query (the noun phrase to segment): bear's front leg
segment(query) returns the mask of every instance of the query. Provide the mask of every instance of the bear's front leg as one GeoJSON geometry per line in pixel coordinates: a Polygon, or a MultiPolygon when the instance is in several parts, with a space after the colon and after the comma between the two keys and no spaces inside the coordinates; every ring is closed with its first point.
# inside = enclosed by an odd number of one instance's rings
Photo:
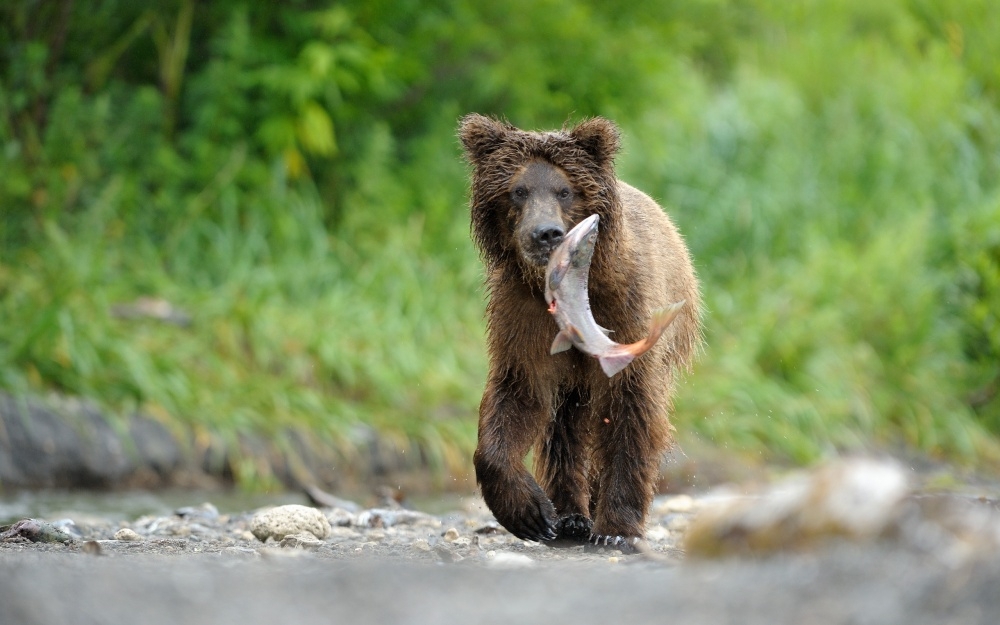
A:
{"type": "Polygon", "coordinates": [[[512,383],[511,376],[495,378],[491,374],[480,408],[478,445],[474,457],[476,476],[485,502],[499,523],[517,537],[525,540],[546,541],[555,539],[557,535],[557,516],[553,504],[524,466],[524,459],[529,449],[544,429],[547,420],[546,404],[529,394],[522,384],[512,383]]]}

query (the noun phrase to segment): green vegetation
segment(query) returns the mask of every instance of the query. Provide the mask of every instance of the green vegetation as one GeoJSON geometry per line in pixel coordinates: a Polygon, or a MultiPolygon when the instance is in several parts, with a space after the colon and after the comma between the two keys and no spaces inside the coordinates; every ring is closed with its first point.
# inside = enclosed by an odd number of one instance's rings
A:
{"type": "Polygon", "coordinates": [[[385,2],[299,0],[287,3],[167,1],[151,7],[120,0],[61,0],[44,3],[13,1],[0,9],[0,387],[16,393],[60,392],[90,397],[120,412],[140,408],[195,440],[229,448],[233,472],[246,485],[269,476],[238,435],[257,432],[288,451],[304,433],[316,450],[348,454],[368,427],[422,450],[436,467],[466,473],[485,368],[481,268],[468,236],[466,173],[454,134],[458,117],[469,111],[500,115],[523,127],[546,128],[598,114],[617,120],[626,136],[619,175],[666,203],[692,248],[705,289],[707,344],[696,371],[682,386],[675,420],[679,433],[742,452],[805,462],[837,449],[903,445],[967,462],[1000,461],[1000,37],[1000,11],[991,0],[837,0],[833,1],[715,0],[645,4],[585,0],[385,2]],[[141,297],[158,299],[191,317],[187,326],[119,312],[141,297]]]}

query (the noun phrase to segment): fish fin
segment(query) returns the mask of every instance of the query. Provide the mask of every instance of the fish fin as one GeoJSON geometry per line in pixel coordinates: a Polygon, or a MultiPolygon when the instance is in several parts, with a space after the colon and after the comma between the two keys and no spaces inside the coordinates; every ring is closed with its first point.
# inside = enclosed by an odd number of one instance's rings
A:
{"type": "Polygon", "coordinates": [[[603,327],[599,325],[597,325],[598,329],[606,336],[610,337],[610,336],[613,332],[614,331],[603,327]]]}
{"type": "Polygon", "coordinates": [[[572,326],[566,326],[568,327],[556,334],[550,349],[550,354],[553,355],[570,349],[573,345],[573,339],[579,337],[579,332],[572,326]]]}
{"type": "Polygon", "coordinates": [[[635,355],[628,350],[612,350],[605,354],[598,357],[600,365],[605,374],[610,378],[618,373],[634,360],[635,355]]]}
{"type": "Polygon", "coordinates": [[[570,266],[569,259],[558,262],[549,272],[548,281],[549,290],[553,292],[557,291],[570,266]]]}

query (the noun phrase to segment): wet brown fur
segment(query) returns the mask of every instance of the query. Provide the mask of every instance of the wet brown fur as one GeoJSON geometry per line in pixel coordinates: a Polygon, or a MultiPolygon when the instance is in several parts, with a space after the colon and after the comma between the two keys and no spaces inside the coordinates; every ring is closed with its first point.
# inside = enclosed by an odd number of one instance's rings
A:
{"type": "Polygon", "coordinates": [[[473,169],[471,198],[472,234],[484,261],[489,302],[487,306],[489,374],[480,409],[479,440],[473,463],[484,498],[501,525],[522,538],[546,540],[554,536],[580,541],[592,531],[594,537],[641,538],[662,456],[673,440],[668,415],[677,374],[689,367],[700,340],[700,300],[698,286],[686,246],[670,219],[652,199],[615,178],[613,159],[621,144],[615,124],[599,117],[556,132],[527,132],[501,121],[473,114],[462,119],[459,135],[473,169]],[[614,341],[627,344],[645,337],[652,311],[682,299],[688,302],[657,344],[610,380],[595,360],[574,349],[552,356],[548,350],[558,329],[543,300],[544,267],[526,262],[518,248],[519,209],[511,199],[511,181],[533,161],[558,167],[573,184],[573,207],[563,215],[566,231],[592,213],[600,214],[600,232],[590,273],[590,299],[597,323],[614,331],[614,341]],[[535,476],[524,467],[524,457],[534,448],[535,476]]]}

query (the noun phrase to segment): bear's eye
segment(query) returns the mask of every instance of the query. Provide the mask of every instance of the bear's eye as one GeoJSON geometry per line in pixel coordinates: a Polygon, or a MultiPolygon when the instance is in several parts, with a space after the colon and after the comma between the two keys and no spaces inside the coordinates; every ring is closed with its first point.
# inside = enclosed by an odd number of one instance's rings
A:
{"type": "Polygon", "coordinates": [[[563,200],[570,198],[571,193],[570,189],[566,188],[562,188],[556,194],[558,199],[563,200]]]}
{"type": "Polygon", "coordinates": [[[527,198],[528,194],[526,187],[516,187],[512,193],[513,197],[518,200],[523,200],[527,198]]]}

